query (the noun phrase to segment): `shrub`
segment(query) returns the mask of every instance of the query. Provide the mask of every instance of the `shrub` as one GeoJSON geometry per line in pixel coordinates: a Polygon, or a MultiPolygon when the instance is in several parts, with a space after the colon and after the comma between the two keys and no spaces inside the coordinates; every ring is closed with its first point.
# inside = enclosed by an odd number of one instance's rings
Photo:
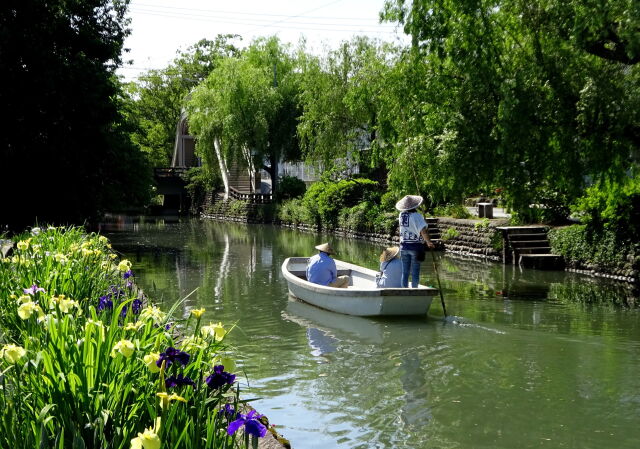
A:
{"type": "Polygon", "coordinates": [[[577,201],[573,209],[575,213],[582,215],[583,222],[596,232],[603,230],[611,230],[621,239],[628,239],[634,241],[640,240],[640,174],[632,178],[626,178],[621,182],[605,181],[588,188],[585,195],[577,201]]]}
{"type": "Polygon", "coordinates": [[[454,228],[450,227],[442,234],[441,239],[447,241],[447,240],[451,240],[459,236],[459,232],[454,228]]]}
{"type": "Polygon", "coordinates": [[[228,211],[229,215],[236,216],[242,216],[246,215],[249,203],[243,200],[230,200],[228,203],[228,211]]]}
{"type": "Polygon", "coordinates": [[[640,267],[640,244],[637,242],[621,241],[613,230],[605,230],[596,233],[586,225],[575,225],[566,227],[553,229],[548,233],[549,239],[553,252],[562,255],[569,264],[578,267],[591,267],[610,272],[632,270],[637,271],[640,267]]]}
{"type": "Polygon", "coordinates": [[[290,176],[282,176],[279,180],[276,195],[276,200],[279,201],[287,200],[301,197],[305,194],[306,190],[306,186],[305,182],[300,179],[296,177],[290,176]]]}
{"type": "Polygon", "coordinates": [[[474,223],[474,229],[477,231],[484,230],[488,229],[490,222],[491,221],[487,218],[484,218],[474,223]]]}
{"type": "Polygon", "coordinates": [[[221,181],[218,175],[214,174],[205,167],[191,167],[186,174],[186,183],[185,187],[192,201],[192,204],[196,206],[203,204],[206,193],[220,187],[221,181]]]}
{"type": "Polygon", "coordinates": [[[287,201],[281,204],[277,212],[277,216],[280,221],[287,223],[291,223],[295,225],[304,224],[313,225],[314,221],[312,215],[308,210],[302,200],[298,198],[287,201]]]}
{"type": "Polygon", "coordinates": [[[381,194],[377,190],[378,182],[362,178],[360,179],[342,180],[334,182],[317,182],[310,186],[303,198],[303,203],[312,216],[315,223],[328,228],[334,228],[338,223],[340,213],[346,208],[351,208],[361,202],[366,202],[377,203],[381,194]]]}

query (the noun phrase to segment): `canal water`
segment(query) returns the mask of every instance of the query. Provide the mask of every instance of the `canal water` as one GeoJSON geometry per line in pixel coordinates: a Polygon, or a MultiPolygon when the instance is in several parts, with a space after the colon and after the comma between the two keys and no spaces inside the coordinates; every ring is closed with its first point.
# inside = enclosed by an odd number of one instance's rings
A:
{"type": "MultiPolygon", "coordinates": [[[[243,398],[259,398],[252,403],[296,449],[337,448],[519,448],[640,448],[640,310],[634,306],[639,294],[627,286],[570,273],[527,270],[482,261],[436,255],[448,313],[461,317],[459,325],[443,320],[439,297],[435,297],[428,317],[383,319],[368,319],[335,314],[290,299],[280,269],[285,257],[313,255],[315,245],[328,240],[338,250],[338,258],[375,269],[383,245],[329,236],[321,236],[267,226],[192,220],[179,222],[126,220],[102,228],[118,250],[131,260],[139,285],[165,308],[197,289],[186,301],[179,314],[185,318],[192,308],[206,307],[205,320],[237,325],[228,338],[238,353],[237,365],[246,375],[243,379],[243,398]]],[[[423,284],[437,285],[430,258],[423,264],[423,284]]]]}

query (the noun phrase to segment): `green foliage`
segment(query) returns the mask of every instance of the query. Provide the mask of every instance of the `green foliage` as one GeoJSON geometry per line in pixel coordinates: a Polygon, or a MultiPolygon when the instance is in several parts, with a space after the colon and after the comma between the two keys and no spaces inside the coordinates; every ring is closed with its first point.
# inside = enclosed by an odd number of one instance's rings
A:
{"type": "Polygon", "coordinates": [[[489,227],[490,221],[488,218],[484,218],[474,223],[474,229],[477,231],[481,230],[485,230],[489,227]]]}
{"type": "Polygon", "coordinates": [[[276,199],[279,201],[292,199],[301,197],[305,194],[306,190],[306,186],[305,182],[298,178],[294,176],[282,176],[278,183],[278,190],[276,193],[276,199]]]}
{"type": "MultiPolygon", "coordinates": [[[[371,166],[380,166],[382,162],[370,151],[360,151],[377,146],[378,137],[378,100],[386,94],[382,83],[385,73],[389,71],[398,50],[389,45],[384,45],[364,37],[356,37],[351,41],[341,43],[338,48],[318,57],[307,55],[301,56],[302,72],[300,100],[303,109],[297,129],[305,156],[311,162],[322,162],[327,170],[348,157],[360,162],[363,168],[371,166]]],[[[386,177],[383,169],[381,179],[386,177]]]]}
{"type": "Polygon", "coordinates": [[[499,252],[503,250],[504,246],[504,240],[501,231],[495,230],[491,236],[490,240],[491,244],[491,246],[495,251],[499,252]]]}
{"type": "Polygon", "coordinates": [[[220,187],[221,183],[219,176],[219,172],[212,171],[206,167],[191,167],[186,174],[186,183],[185,187],[191,199],[193,205],[198,205],[202,204],[207,193],[216,190],[220,187]]]}
{"type": "Polygon", "coordinates": [[[438,206],[434,207],[433,212],[433,216],[450,217],[460,219],[464,219],[471,218],[471,215],[464,205],[458,204],[448,203],[442,206],[438,206]]]}
{"type": "Polygon", "coordinates": [[[242,216],[246,215],[249,203],[248,201],[238,200],[231,200],[227,202],[228,208],[227,210],[230,215],[235,216],[242,216]]]}
{"type": "Polygon", "coordinates": [[[310,225],[314,224],[314,219],[312,215],[305,205],[302,199],[298,198],[295,198],[284,202],[279,207],[277,215],[280,220],[285,223],[290,223],[295,225],[304,224],[310,225]]]}
{"type": "Polygon", "coordinates": [[[346,230],[354,232],[381,233],[379,234],[391,235],[395,231],[397,224],[397,217],[395,214],[385,213],[379,205],[364,201],[352,207],[341,210],[338,219],[338,226],[346,230]]]}
{"type": "Polygon", "coordinates": [[[567,227],[552,229],[548,234],[553,252],[562,255],[569,264],[581,268],[594,268],[606,271],[640,270],[640,243],[620,240],[614,231],[606,229],[596,233],[586,225],[575,225],[567,227]]]}
{"type": "Polygon", "coordinates": [[[451,227],[447,229],[446,230],[446,231],[442,233],[441,238],[441,239],[445,241],[454,239],[459,236],[459,233],[455,228],[451,227]]]}
{"type": "Polygon", "coordinates": [[[233,162],[238,162],[254,169],[263,168],[269,172],[277,193],[277,164],[282,160],[298,159],[297,142],[295,129],[298,107],[295,99],[297,95],[297,77],[293,58],[289,53],[289,47],[282,45],[276,37],[254,41],[247,51],[237,57],[224,59],[194,91],[187,105],[187,112],[192,133],[197,137],[196,150],[207,166],[217,170],[221,159],[226,166],[233,162]]]}
{"type": "Polygon", "coordinates": [[[399,22],[412,39],[411,46],[385,79],[385,95],[381,97],[378,122],[388,144],[378,151],[390,168],[389,185],[394,192],[416,191],[436,203],[455,200],[468,193],[500,187],[506,204],[526,221],[531,203],[544,206],[536,220],[555,221],[566,217],[566,206],[583,194],[585,179],[606,176],[618,178],[637,162],[640,92],[638,88],[640,35],[632,24],[639,22],[640,11],[631,0],[522,2],[518,0],[485,1],[423,0],[415,1],[387,0],[382,19],[399,22]]]}
{"type": "Polygon", "coordinates": [[[336,182],[318,182],[311,185],[305,194],[302,201],[304,205],[310,213],[316,223],[328,228],[335,228],[338,224],[338,219],[342,210],[352,207],[361,202],[371,201],[378,203],[380,193],[377,188],[378,184],[376,182],[362,178],[360,179],[341,180],[336,182]]]}
{"type": "Polygon", "coordinates": [[[158,447],[201,447],[200,442],[206,439],[209,448],[248,447],[225,432],[230,418],[218,412],[226,402],[238,407],[239,389],[227,382],[218,388],[209,388],[204,379],[213,372],[212,360],[225,358],[224,366],[230,367],[224,327],[220,326],[201,326],[200,315],[192,314],[185,320],[172,316],[181,301],[166,313],[154,305],[122,274],[131,270],[131,263],[125,260],[119,261],[105,237],[85,233],[79,228],[33,228],[30,234],[23,234],[17,238],[10,258],[0,259],[0,369],[2,373],[0,433],[0,446],[24,448],[45,447],[95,447],[118,449],[137,447],[132,440],[144,431],[158,447]],[[184,364],[175,359],[158,367],[157,362],[170,347],[190,354],[184,364]],[[195,386],[168,387],[165,381],[180,375],[193,379],[195,386]]]}
{"type": "Polygon", "coordinates": [[[231,42],[239,36],[229,35],[219,35],[212,41],[204,38],[177,56],[166,68],[150,70],[139,77],[137,81],[127,84],[127,114],[131,121],[136,124],[136,128],[131,134],[132,141],[146,154],[149,161],[154,167],[166,167],[170,165],[176,137],[176,129],[182,113],[185,100],[190,91],[202,81],[218,64],[221,59],[237,54],[239,50],[231,42]]]}
{"type": "Polygon", "coordinates": [[[1,36],[0,66],[3,74],[0,96],[3,107],[8,113],[3,123],[4,132],[0,133],[0,156],[3,166],[3,174],[0,178],[0,190],[13,193],[4,197],[3,210],[12,212],[2,214],[1,222],[19,229],[34,221],[68,223],[95,220],[104,212],[115,207],[138,206],[147,199],[150,185],[150,173],[142,157],[127,137],[129,125],[118,110],[121,90],[115,74],[116,68],[120,65],[124,39],[128,35],[126,14],[129,0],[53,0],[45,2],[34,0],[6,0],[0,9],[1,36]],[[42,188],[15,188],[25,176],[42,188]]]}
{"type": "Polygon", "coordinates": [[[587,189],[585,195],[577,201],[574,212],[581,214],[584,222],[594,231],[610,230],[623,239],[640,240],[640,174],[632,178],[625,177],[620,182],[605,180],[587,189]]]}

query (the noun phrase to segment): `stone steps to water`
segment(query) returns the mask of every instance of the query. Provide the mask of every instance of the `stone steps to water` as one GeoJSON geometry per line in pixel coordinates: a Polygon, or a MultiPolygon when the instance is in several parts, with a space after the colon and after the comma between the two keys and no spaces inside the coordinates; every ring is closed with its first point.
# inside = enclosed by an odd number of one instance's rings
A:
{"type": "Polygon", "coordinates": [[[505,262],[509,259],[514,263],[524,267],[542,269],[557,269],[564,266],[564,260],[561,255],[551,254],[551,250],[547,235],[548,228],[544,226],[519,226],[515,227],[502,227],[498,228],[503,232],[504,244],[503,257],[505,262]]]}
{"type": "Polygon", "coordinates": [[[538,246],[536,247],[528,247],[518,248],[517,250],[518,254],[550,254],[550,250],[551,250],[549,246],[538,246]]]}
{"type": "Polygon", "coordinates": [[[521,254],[518,261],[519,265],[526,268],[530,268],[550,270],[563,269],[564,267],[564,259],[562,256],[553,254],[521,254]]]}
{"type": "Polygon", "coordinates": [[[545,239],[535,240],[521,240],[511,241],[512,247],[522,248],[533,247],[545,246],[549,246],[549,242],[546,238],[545,239]]]}

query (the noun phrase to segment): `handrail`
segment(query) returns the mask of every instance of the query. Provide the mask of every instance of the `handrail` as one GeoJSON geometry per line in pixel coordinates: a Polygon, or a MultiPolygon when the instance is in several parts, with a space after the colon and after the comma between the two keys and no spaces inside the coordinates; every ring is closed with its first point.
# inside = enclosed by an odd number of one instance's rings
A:
{"type": "Polygon", "coordinates": [[[229,196],[234,199],[238,200],[247,201],[253,204],[266,204],[271,203],[273,198],[272,194],[254,193],[247,193],[239,192],[236,188],[229,186],[229,196]]]}
{"type": "Polygon", "coordinates": [[[161,167],[159,168],[154,168],[154,176],[158,178],[179,177],[184,177],[188,170],[188,168],[182,167],[161,167]]]}

